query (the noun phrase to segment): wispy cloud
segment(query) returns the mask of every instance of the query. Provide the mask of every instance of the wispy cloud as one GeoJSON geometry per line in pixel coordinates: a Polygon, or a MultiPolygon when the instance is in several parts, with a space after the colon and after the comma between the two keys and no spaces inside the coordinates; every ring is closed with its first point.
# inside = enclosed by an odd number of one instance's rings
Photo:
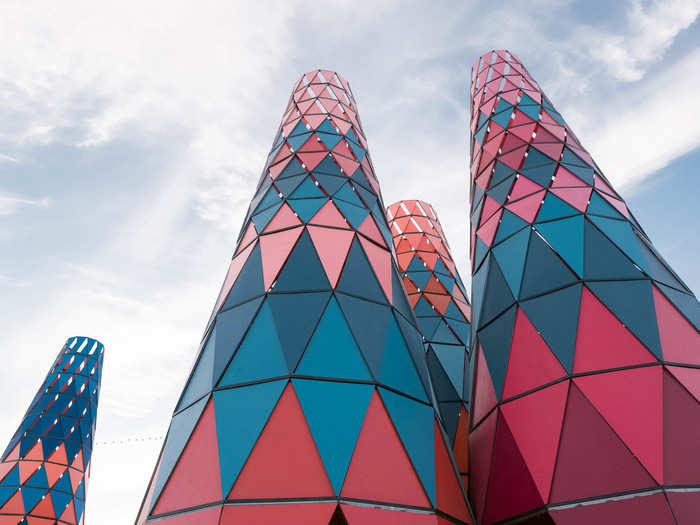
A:
{"type": "Polygon", "coordinates": [[[19,212],[24,208],[35,208],[44,209],[48,208],[51,202],[49,198],[45,197],[37,199],[34,199],[11,193],[0,191],[0,216],[8,216],[13,215],[19,212]]]}

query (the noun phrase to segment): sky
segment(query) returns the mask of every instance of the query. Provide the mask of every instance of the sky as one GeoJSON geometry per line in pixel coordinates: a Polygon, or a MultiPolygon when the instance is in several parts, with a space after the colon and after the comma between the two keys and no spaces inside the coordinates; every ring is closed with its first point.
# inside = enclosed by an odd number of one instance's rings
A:
{"type": "Polygon", "coordinates": [[[700,0],[553,1],[299,2],[76,1],[55,3],[5,0],[0,6],[0,288],[0,333],[5,355],[0,372],[0,436],[9,441],[60,347],[69,335],[90,335],[106,346],[96,441],[86,511],[86,524],[121,525],[134,521],[174,409],[230,260],[237,235],[292,88],[301,73],[318,68],[336,70],[351,82],[386,205],[403,198],[428,200],[437,210],[463,278],[468,286],[468,79],[472,62],[490,49],[508,49],[518,55],[628,204],[666,259],[693,290],[700,291],[699,249],[695,227],[700,220],[697,167],[700,163],[700,23],[700,0]]]}

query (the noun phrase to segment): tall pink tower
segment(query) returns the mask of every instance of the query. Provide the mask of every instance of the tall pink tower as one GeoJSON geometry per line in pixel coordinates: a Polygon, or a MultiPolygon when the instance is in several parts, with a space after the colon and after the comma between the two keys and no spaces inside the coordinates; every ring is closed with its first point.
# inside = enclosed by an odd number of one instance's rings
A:
{"type": "Polygon", "coordinates": [[[397,271],[383,203],[349,83],[333,71],[316,70],[303,75],[294,86],[253,198],[194,367],[178,403],[137,523],[159,525],[373,525],[396,524],[425,525],[472,524],[471,516],[444,429],[436,413],[420,334],[397,271]]]}
{"type": "Polygon", "coordinates": [[[470,498],[479,523],[580,525],[587,524],[688,525],[699,523],[700,509],[700,305],[692,293],[658,253],[626,205],[526,69],[513,54],[503,50],[486,53],[474,65],[471,77],[471,168],[472,354],[476,364],[470,440],[471,463],[470,498]]]}

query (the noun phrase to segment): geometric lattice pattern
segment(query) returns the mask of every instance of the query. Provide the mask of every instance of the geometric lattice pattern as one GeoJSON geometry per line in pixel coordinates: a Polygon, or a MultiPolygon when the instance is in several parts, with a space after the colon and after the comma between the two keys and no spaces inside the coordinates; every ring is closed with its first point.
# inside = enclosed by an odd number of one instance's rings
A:
{"type": "Polygon", "coordinates": [[[283,523],[287,525],[364,525],[392,523],[430,524],[471,523],[471,518],[452,454],[433,402],[422,342],[392,254],[392,239],[350,85],[334,72],[319,70],[305,74],[295,85],[239,237],[229,269],[199,350],[199,356],[180,398],[137,523],[221,525],[283,523]]]}
{"type": "Polygon", "coordinates": [[[440,415],[447,433],[464,485],[468,485],[468,409],[470,394],[469,368],[470,308],[462,281],[456,269],[442,227],[432,206],[426,202],[415,200],[406,200],[390,205],[387,209],[387,217],[392,234],[402,281],[425,341],[427,364],[440,415]]]}
{"type": "Polygon", "coordinates": [[[0,525],[84,524],[85,496],[89,474],[96,420],[104,347],[99,341],[85,337],[71,337],[65,343],[3,455],[0,464],[0,525]]]}
{"type": "Polygon", "coordinates": [[[518,523],[595,524],[641,523],[696,524],[700,513],[700,364],[700,305],[687,287],[659,255],[623,201],[520,61],[508,51],[493,51],[479,58],[472,71],[471,144],[472,348],[475,370],[470,449],[472,455],[470,497],[479,524],[508,523],[529,516],[518,523]]]}

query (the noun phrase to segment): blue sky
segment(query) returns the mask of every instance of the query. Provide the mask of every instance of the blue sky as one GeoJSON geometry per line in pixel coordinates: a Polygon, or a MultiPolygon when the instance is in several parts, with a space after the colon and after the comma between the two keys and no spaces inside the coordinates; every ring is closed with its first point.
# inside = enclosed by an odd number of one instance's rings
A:
{"type": "Polygon", "coordinates": [[[88,523],[127,524],[135,517],[161,443],[132,439],[164,435],[233,250],[234,242],[294,82],[303,72],[320,67],[337,70],[351,82],[386,204],[406,197],[431,201],[440,217],[466,282],[467,253],[468,147],[467,131],[468,73],[477,56],[494,48],[508,48],[522,60],[628,203],[656,245],[692,289],[700,290],[697,235],[698,209],[697,167],[700,162],[700,53],[699,0],[594,2],[531,1],[526,4],[510,2],[296,2],[195,2],[72,3],[6,2],[0,8],[0,258],[0,326],[6,357],[0,373],[0,395],[5,400],[0,425],[8,441],[62,342],[73,334],[92,335],[106,344],[102,394],[87,511],[88,523]]]}

